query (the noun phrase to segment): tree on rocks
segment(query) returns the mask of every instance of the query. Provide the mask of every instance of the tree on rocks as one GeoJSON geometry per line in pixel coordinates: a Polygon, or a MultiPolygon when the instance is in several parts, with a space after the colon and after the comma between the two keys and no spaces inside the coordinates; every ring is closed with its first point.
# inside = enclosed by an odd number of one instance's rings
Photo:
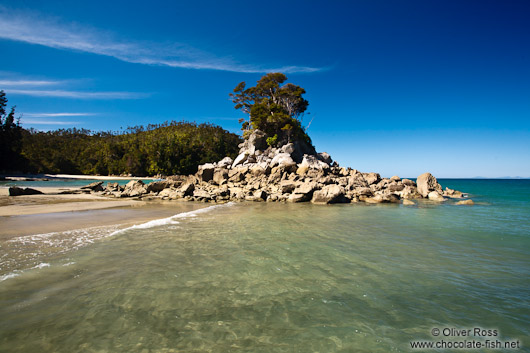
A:
{"type": "Polygon", "coordinates": [[[249,120],[240,119],[245,138],[254,130],[261,130],[276,144],[280,146],[293,140],[300,140],[312,146],[311,141],[302,125],[302,118],[309,104],[303,96],[306,92],[302,87],[289,83],[282,85],[288,78],[282,73],[268,73],[257,82],[256,86],[247,88],[245,81],[238,84],[230,96],[236,108],[249,115],[249,120]]]}

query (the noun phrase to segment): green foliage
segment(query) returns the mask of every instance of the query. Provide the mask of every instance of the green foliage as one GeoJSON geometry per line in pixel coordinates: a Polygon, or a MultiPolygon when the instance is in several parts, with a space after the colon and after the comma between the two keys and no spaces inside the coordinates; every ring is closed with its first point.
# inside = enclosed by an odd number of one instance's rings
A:
{"type": "Polygon", "coordinates": [[[22,143],[22,129],[20,126],[19,121],[15,122],[15,107],[13,106],[8,114],[6,111],[8,101],[4,91],[0,89],[0,171],[14,170],[18,171],[23,166],[24,162],[20,155],[22,143]]]}
{"type": "Polygon", "coordinates": [[[267,144],[270,146],[275,146],[277,142],[278,136],[276,133],[273,137],[268,137],[266,140],[267,144]]]}
{"type": "Polygon", "coordinates": [[[221,159],[226,156],[236,157],[238,150],[237,146],[241,141],[240,137],[214,125],[183,122],[163,123],[165,124],[130,127],[123,133],[103,132],[93,132],[83,129],[63,129],[46,132],[31,130],[23,130],[23,138],[22,155],[28,160],[26,171],[37,173],[60,173],[114,175],[127,174],[142,176],[161,174],[166,175],[196,173],[198,165],[221,159]]]}
{"type": "Polygon", "coordinates": [[[235,109],[240,109],[249,115],[249,121],[242,120],[242,129],[245,131],[258,129],[263,131],[270,137],[276,135],[287,136],[288,141],[292,138],[300,138],[311,143],[301,124],[303,115],[309,104],[302,96],[307,92],[299,86],[289,83],[282,85],[288,78],[282,73],[269,73],[261,78],[254,87],[246,88],[246,83],[242,82],[238,84],[230,96],[235,104],[235,109]]]}

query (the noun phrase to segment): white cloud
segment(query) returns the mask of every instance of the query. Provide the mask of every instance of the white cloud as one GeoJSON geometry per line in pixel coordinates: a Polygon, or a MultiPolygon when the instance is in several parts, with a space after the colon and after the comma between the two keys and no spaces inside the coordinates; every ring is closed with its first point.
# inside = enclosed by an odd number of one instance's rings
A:
{"type": "Polygon", "coordinates": [[[59,81],[55,81],[35,80],[0,80],[0,86],[17,86],[15,87],[24,86],[44,86],[57,85],[63,82],[59,81]]]}
{"type": "Polygon", "coordinates": [[[56,117],[66,117],[85,116],[93,116],[98,114],[92,113],[23,113],[24,118],[25,117],[37,118],[56,117]]]}
{"type": "Polygon", "coordinates": [[[66,121],[46,120],[24,120],[20,122],[24,125],[29,125],[27,124],[36,125],[76,125],[83,124],[82,122],[76,121],[66,121]]]}
{"type": "Polygon", "coordinates": [[[80,91],[58,90],[38,90],[16,89],[6,89],[5,92],[10,95],[24,95],[38,97],[68,98],[77,99],[100,99],[104,100],[117,99],[142,99],[150,95],[146,93],[130,92],[92,92],[80,91]]]}
{"type": "Polygon", "coordinates": [[[287,73],[309,73],[324,70],[320,68],[298,66],[266,67],[268,66],[243,64],[236,62],[230,58],[216,56],[181,43],[166,44],[149,42],[130,41],[116,40],[112,34],[74,24],[62,24],[55,20],[45,20],[38,16],[17,13],[0,8],[0,38],[40,45],[53,48],[78,51],[113,57],[119,60],[132,63],[192,69],[205,69],[247,73],[282,72],[287,73]]]}

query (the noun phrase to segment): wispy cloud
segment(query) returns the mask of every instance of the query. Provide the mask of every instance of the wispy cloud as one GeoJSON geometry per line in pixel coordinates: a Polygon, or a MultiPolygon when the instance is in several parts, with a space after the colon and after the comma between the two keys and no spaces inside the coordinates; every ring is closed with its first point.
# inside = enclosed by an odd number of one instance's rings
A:
{"type": "Polygon", "coordinates": [[[23,116],[26,117],[37,118],[58,117],[73,117],[90,116],[94,116],[98,114],[92,113],[24,113],[23,116]]]}
{"type": "Polygon", "coordinates": [[[50,19],[44,19],[40,16],[16,13],[0,7],[0,38],[40,45],[53,48],[78,51],[112,57],[125,62],[190,69],[204,69],[248,73],[280,72],[289,73],[310,73],[324,70],[320,68],[305,66],[284,66],[276,67],[263,65],[241,64],[228,57],[220,57],[182,43],[164,43],[144,42],[116,39],[114,34],[73,24],[66,24],[50,19]]]}
{"type": "Polygon", "coordinates": [[[27,125],[29,124],[34,125],[76,125],[83,124],[82,122],[76,121],[67,121],[47,120],[24,120],[20,123],[27,125]]]}
{"type": "Polygon", "coordinates": [[[59,90],[39,90],[17,89],[5,89],[6,93],[13,95],[24,95],[38,97],[66,98],[79,99],[99,99],[103,100],[122,99],[139,99],[148,97],[150,94],[146,93],[132,92],[89,92],[81,91],[59,90]]]}
{"type": "Polygon", "coordinates": [[[33,87],[31,86],[44,86],[57,85],[62,83],[62,81],[55,81],[35,80],[0,80],[0,86],[10,86],[14,87],[27,86],[33,87]]]}

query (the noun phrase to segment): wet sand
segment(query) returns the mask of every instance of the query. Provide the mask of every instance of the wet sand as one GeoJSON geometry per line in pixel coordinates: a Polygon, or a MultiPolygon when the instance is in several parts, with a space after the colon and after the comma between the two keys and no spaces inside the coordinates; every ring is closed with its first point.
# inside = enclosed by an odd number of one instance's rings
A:
{"type": "Polygon", "coordinates": [[[46,213],[10,216],[4,216],[0,217],[0,240],[5,240],[19,236],[57,232],[94,227],[117,225],[121,228],[125,228],[134,225],[144,223],[151,220],[169,217],[181,213],[191,211],[209,206],[209,204],[188,202],[155,202],[141,202],[127,206],[102,209],[75,211],[46,213]]]}
{"type": "Polygon", "coordinates": [[[111,199],[90,194],[60,194],[60,192],[68,190],[74,190],[77,188],[58,188],[36,187],[32,189],[38,190],[44,193],[39,195],[26,195],[11,197],[8,194],[8,188],[0,188],[0,216],[13,216],[62,212],[82,211],[99,209],[117,207],[140,205],[142,201],[111,199]]]}
{"type": "Polygon", "coordinates": [[[57,194],[66,188],[46,188],[42,187],[37,189],[45,193],[40,195],[28,195],[12,197],[8,196],[8,188],[0,188],[0,239],[7,239],[23,235],[38,234],[109,225],[118,225],[125,227],[146,222],[155,219],[169,217],[182,212],[190,211],[208,206],[207,204],[201,203],[170,201],[151,201],[147,202],[134,200],[112,199],[89,194],[57,194]]]}

